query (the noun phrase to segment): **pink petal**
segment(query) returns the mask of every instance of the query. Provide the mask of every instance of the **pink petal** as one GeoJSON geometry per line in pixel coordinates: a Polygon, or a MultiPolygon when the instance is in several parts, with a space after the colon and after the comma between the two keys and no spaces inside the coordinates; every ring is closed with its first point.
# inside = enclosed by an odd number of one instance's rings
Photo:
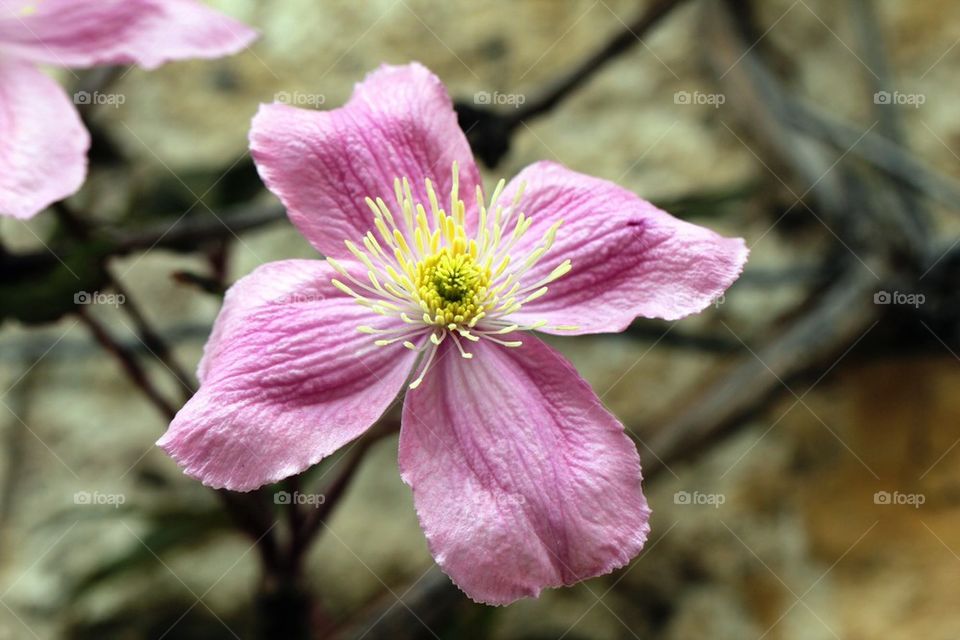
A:
{"type": "Polygon", "coordinates": [[[83,183],[86,173],[86,153],[90,143],[89,136],[69,98],[58,84],[32,65],[0,56],[0,213],[23,219],[31,217],[52,203],[75,193],[83,183]]]}
{"type": "MultiPolygon", "coordinates": [[[[576,330],[555,331],[545,326],[543,332],[573,334],[622,331],[638,316],[674,320],[703,310],[737,279],[749,253],[741,238],[725,238],[705,228],[675,218],[632,193],[608,181],[580,174],[555,163],[539,162],[526,168],[506,187],[502,202],[510,202],[521,182],[527,185],[519,208],[534,220],[524,240],[528,249],[557,220],[563,220],[553,247],[523,279],[531,285],[546,277],[554,267],[567,258],[572,261],[572,271],[550,284],[548,293],[510,317],[521,324],[544,319],[551,325],[578,326],[576,330]]],[[[515,257],[523,255],[523,247],[512,252],[515,257]]]]}
{"type": "Polygon", "coordinates": [[[469,597],[486,604],[506,604],[526,596],[537,596],[542,588],[569,585],[623,566],[642,549],[648,533],[649,508],[642,493],[640,462],[636,449],[620,423],[605,410],[592,390],[565,359],[532,335],[523,335],[521,348],[505,348],[486,341],[470,345],[475,359],[463,360],[449,342],[421,387],[408,392],[405,402],[399,456],[402,478],[412,487],[416,508],[432,554],[440,566],[469,597]]]}
{"type": "Polygon", "coordinates": [[[290,260],[266,264],[236,283],[227,294],[200,366],[201,388],[177,415],[159,443],[189,474],[210,486],[246,491],[302,471],[363,433],[386,410],[403,386],[416,355],[402,346],[375,347],[371,336],[356,331],[361,324],[384,328],[384,318],[368,311],[330,285],[334,272],[326,262],[317,260],[290,260]]]}
{"type": "Polygon", "coordinates": [[[440,80],[419,63],[402,66],[382,66],[355,87],[352,97],[344,107],[328,111],[303,110],[280,104],[263,105],[254,119],[250,135],[251,151],[263,181],[283,202],[292,221],[320,252],[335,257],[350,255],[344,247],[344,240],[358,241],[373,227],[373,217],[363,199],[380,197],[389,204],[394,202],[394,178],[409,177],[413,193],[429,208],[423,180],[430,177],[442,202],[448,202],[453,161],[460,163],[460,192],[467,203],[474,202],[473,193],[480,179],[464,134],[460,130],[449,96],[440,80]]]}
{"type": "Polygon", "coordinates": [[[135,63],[151,70],[170,60],[218,57],[238,52],[256,39],[256,32],[245,25],[193,0],[0,0],[0,50],[33,61],[68,67],[86,67],[101,64],[122,64],[135,63]]]}

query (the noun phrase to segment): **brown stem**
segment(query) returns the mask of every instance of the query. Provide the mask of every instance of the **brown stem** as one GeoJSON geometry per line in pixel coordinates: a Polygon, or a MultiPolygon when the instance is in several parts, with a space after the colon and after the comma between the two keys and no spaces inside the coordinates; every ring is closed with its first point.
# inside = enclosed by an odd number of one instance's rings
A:
{"type": "Polygon", "coordinates": [[[106,269],[108,281],[115,290],[125,298],[121,306],[133,321],[140,341],[153,357],[167,369],[177,381],[184,401],[189,400],[195,392],[196,386],[190,374],[182,368],[172,355],[172,351],[167,343],[151,325],[124,286],[106,269]]]}
{"type": "Polygon", "coordinates": [[[366,438],[356,443],[353,448],[345,457],[345,465],[338,475],[324,491],[324,503],[307,513],[301,525],[300,533],[297,537],[301,546],[293,551],[296,555],[304,554],[321,527],[341,499],[360,466],[365,454],[373,443],[373,439],[366,438]]]}
{"type": "MultiPolygon", "coordinates": [[[[284,593],[292,582],[287,574],[291,565],[284,557],[278,545],[274,531],[275,525],[270,507],[266,502],[261,491],[243,495],[219,489],[216,494],[235,523],[255,544],[261,559],[265,586],[272,593],[277,589],[284,593]]],[[[118,360],[130,379],[168,420],[172,420],[177,411],[159,392],[150,380],[133,351],[116,340],[101,323],[94,319],[86,308],[80,306],[77,311],[82,322],[87,325],[96,340],[118,360]]],[[[278,602],[290,602],[290,598],[280,598],[278,602]]],[[[299,636],[290,635],[285,637],[295,638],[299,636]]]]}
{"type": "Polygon", "coordinates": [[[52,208],[58,220],[67,232],[79,240],[85,240],[89,238],[91,231],[91,226],[68,205],[64,201],[60,201],[53,204],[52,208]]]}
{"type": "Polygon", "coordinates": [[[113,337],[105,327],[91,315],[87,308],[79,306],[76,312],[81,320],[89,329],[96,340],[112,355],[116,358],[130,379],[144,394],[159,411],[169,420],[173,419],[177,411],[163,396],[151,381],[137,358],[135,353],[113,337]]]}
{"type": "Polygon", "coordinates": [[[549,111],[578,88],[605,65],[640,42],[643,35],[685,0],[655,0],[633,23],[624,26],[623,30],[597,51],[584,60],[572,71],[557,79],[537,97],[521,106],[510,118],[511,128],[527,120],[549,111]]]}
{"type": "Polygon", "coordinates": [[[551,110],[580,87],[594,74],[615,58],[640,42],[643,35],[685,0],[654,0],[632,24],[627,25],[601,48],[584,60],[570,72],[549,83],[546,88],[521,107],[508,113],[467,102],[458,102],[456,106],[460,126],[465,132],[475,155],[488,167],[495,167],[509,150],[512,135],[519,125],[551,110]]]}
{"type": "MultiPolygon", "coordinates": [[[[866,333],[877,317],[877,306],[872,303],[878,280],[861,268],[852,267],[835,284],[818,295],[816,305],[756,349],[756,355],[749,354],[732,371],[726,372],[711,386],[686,405],[681,413],[661,426],[650,440],[650,449],[657,455],[645,459],[644,475],[648,480],[668,468],[669,464],[693,457],[732,429],[749,425],[749,420],[789,389],[785,386],[802,374],[819,373],[830,368],[847,349],[866,333]]],[[[739,338],[729,330],[733,338],[739,342],[739,338]]]]}
{"type": "MultiPolygon", "coordinates": [[[[137,251],[146,251],[161,248],[177,251],[195,251],[202,243],[232,238],[244,231],[266,225],[282,219],[286,215],[281,205],[242,205],[212,220],[205,217],[201,219],[183,218],[171,224],[165,224],[133,232],[116,229],[97,228],[97,239],[104,245],[99,254],[104,257],[124,256],[137,251]]],[[[76,247],[55,244],[51,248],[25,253],[2,253],[4,271],[12,276],[32,273],[45,268],[56,268],[59,264],[56,255],[67,261],[76,247]]]]}
{"type": "Polygon", "coordinates": [[[344,465],[337,476],[323,490],[324,502],[316,508],[307,511],[299,523],[299,527],[292,537],[291,556],[297,563],[303,558],[323,525],[344,495],[371,446],[382,438],[399,431],[400,424],[398,419],[384,419],[372,428],[345,453],[342,459],[344,465]]]}

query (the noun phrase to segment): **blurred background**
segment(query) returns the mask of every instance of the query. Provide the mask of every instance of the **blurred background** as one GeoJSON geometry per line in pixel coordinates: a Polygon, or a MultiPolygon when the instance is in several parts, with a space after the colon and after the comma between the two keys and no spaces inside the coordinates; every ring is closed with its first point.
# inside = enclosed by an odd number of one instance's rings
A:
{"type": "Polygon", "coordinates": [[[624,334],[549,340],[568,356],[632,433],[641,455],[654,517],[645,553],[621,571],[501,609],[472,604],[435,568],[397,468],[395,432],[365,442],[363,457],[333,457],[312,475],[320,491],[344,491],[308,554],[303,583],[313,602],[314,637],[568,639],[956,639],[960,630],[960,393],[960,223],[960,119],[960,4],[949,0],[670,0],[312,1],[217,0],[209,3],[262,31],[253,48],[231,58],[170,64],[157,71],[101,70],[61,78],[70,89],[124,97],[82,109],[95,138],[89,181],[64,207],[26,222],[0,219],[4,264],[0,292],[0,638],[253,638],[264,610],[287,615],[263,600],[262,554],[226,499],[185,477],[154,443],[186,396],[224,286],[270,259],[316,256],[258,180],[247,152],[247,128],[258,103],[282,100],[305,108],[334,109],[349,97],[353,84],[382,62],[422,61],[447,83],[489,185],[542,158],[615,181],[681,217],[746,240],[753,254],[742,278],[704,314],[674,323],[640,320],[624,334]]]}

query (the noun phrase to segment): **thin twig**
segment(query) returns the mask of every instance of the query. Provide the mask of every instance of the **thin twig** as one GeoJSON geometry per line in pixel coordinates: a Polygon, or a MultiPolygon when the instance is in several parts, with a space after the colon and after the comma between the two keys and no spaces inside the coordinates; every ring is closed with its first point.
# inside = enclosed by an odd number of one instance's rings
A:
{"type": "Polygon", "coordinates": [[[131,381],[137,386],[158,410],[170,421],[175,417],[177,410],[168,402],[154,385],[138,360],[135,353],[113,337],[105,327],[91,315],[86,307],[78,306],[76,312],[81,320],[89,329],[94,337],[121,365],[131,381]]]}
{"type": "Polygon", "coordinates": [[[720,379],[690,403],[686,403],[684,412],[660,426],[650,441],[650,448],[657,456],[645,461],[645,477],[651,478],[673,463],[692,457],[732,429],[749,425],[749,420],[776,399],[790,392],[787,385],[803,374],[828,370],[847,347],[856,341],[876,318],[878,307],[872,303],[877,280],[864,270],[853,267],[847,275],[817,297],[817,304],[783,330],[755,345],[751,336],[741,338],[731,332],[731,337],[735,339],[746,354],[742,363],[730,372],[724,372],[720,379]]]}
{"type": "MultiPolygon", "coordinates": [[[[171,224],[158,225],[145,230],[131,231],[103,228],[97,230],[99,245],[96,254],[102,258],[123,256],[139,251],[149,251],[155,249],[166,249],[176,251],[194,251],[204,242],[235,238],[239,233],[281,220],[285,217],[285,211],[280,204],[264,205],[245,205],[237,207],[218,217],[182,218],[171,224]]],[[[73,245],[63,246],[56,244],[49,248],[26,253],[0,253],[0,257],[5,275],[29,277],[33,274],[59,268],[62,260],[68,263],[74,252],[85,248],[73,245]]]]}
{"type": "Polygon", "coordinates": [[[52,209],[61,225],[66,229],[68,233],[79,240],[85,240],[89,238],[91,231],[91,226],[85,219],[80,216],[64,201],[61,201],[53,204],[52,209]]]}
{"type": "Polygon", "coordinates": [[[293,550],[297,556],[303,555],[346,492],[371,446],[384,437],[397,432],[400,427],[398,420],[385,419],[373,427],[345,453],[343,461],[344,465],[337,476],[323,490],[324,499],[323,504],[308,513],[302,523],[301,534],[296,538],[301,546],[293,550]]]}
{"type": "Polygon", "coordinates": [[[124,297],[124,303],[120,305],[133,321],[140,340],[152,356],[169,371],[175,379],[184,401],[189,400],[195,392],[196,386],[190,374],[176,361],[168,344],[152,326],[141,311],[129,292],[107,268],[108,281],[116,291],[124,297]]]}
{"type": "Polygon", "coordinates": [[[550,111],[581,87],[588,79],[614,59],[642,41],[642,36],[685,0],[655,0],[632,24],[626,25],[610,40],[598,50],[586,58],[570,72],[549,83],[546,88],[519,108],[508,112],[493,109],[459,100],[456,105],[460,126],[465,132],[475,155],[488,167],[495,167],[509,150],[512,136],[521,124],[550,111]]]}
{"type": "Polygon", "coordinates": [[[613,60],[639,43],[644,34],[686,0],[655,0],[647,8],[633,23],[624,26],[620,32],[597,51],[584,60],[570,72],[554,81],[536,97],[523,105],[507,117],[512,127],[549,111],[579,88],[592,76],[613,60]]]}
{"type": "Polygon", "coordinates": [[[199,244],[211,240],[232,239],[242,232],[281,220],[287,216],[285,210],[278,202],[266,205],[250,204],[233,208],[218,216],[182,217],[172,224],[163,224],[147,230],[132,232],[118,231],[110,235],[116,243],[111,255],[120,255],[140,250],[148,250],[158,247],[175,250],[195,250],[199,244]]]}
{"type": "MultiPolygon", "coordinates": [[[[878,99],[895,91],[883,31],[880,26],[874,0],[853,0],[849,5],[853,24],[859,36],[860,46],[866,64],[872,72],[862,74],[869,87],[868,92],[873,104],[873,110],[878,122],[877,131],[893,143],[908,151],[899,104],[878,99]]],[[[901,225],[909,235],[912,253],[919,253],[927,241],[928,221],[924,203],[916,193],[901,183],[895,181],[893,196],[900,201],[897,210],[903,217],[901,225]]]]}
{"type": "MultiPolygon", "coordinates": [[[[365,455],[373,443],[372,439],[365,438],[357,443],[352,450],[346,456],[345,465],[337,476],[324,491],[324,503],[317,508],[312,510],[305,518],[301,524],[301,534],[298,538],[302,545],[309,544],[338,503],[346,491],[351,481],[360,467],[365,455]]],[[[295,553],[302,554],[305,548],[298,548],[295,553]]]]}

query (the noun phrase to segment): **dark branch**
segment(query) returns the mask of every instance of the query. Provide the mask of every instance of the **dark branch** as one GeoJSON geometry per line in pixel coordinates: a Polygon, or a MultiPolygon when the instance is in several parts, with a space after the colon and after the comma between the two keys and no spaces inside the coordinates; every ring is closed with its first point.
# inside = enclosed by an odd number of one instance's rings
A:
{"type": "Polygon", "coordinates": [[[633,23],[624,26],[619,33],[569,72],[550,83],[531,100],[512,112],[503,112],[461,101],[456,104],[460,126],[466,133],[472,149],[485,165],[491,168],[495,167],[509,150],[512,135],[520,124],[550,111],[581,87],[587,80],[613,60],[636,45],[647,32],[674,9],[687,0],[655,0],[633,23]]]}

